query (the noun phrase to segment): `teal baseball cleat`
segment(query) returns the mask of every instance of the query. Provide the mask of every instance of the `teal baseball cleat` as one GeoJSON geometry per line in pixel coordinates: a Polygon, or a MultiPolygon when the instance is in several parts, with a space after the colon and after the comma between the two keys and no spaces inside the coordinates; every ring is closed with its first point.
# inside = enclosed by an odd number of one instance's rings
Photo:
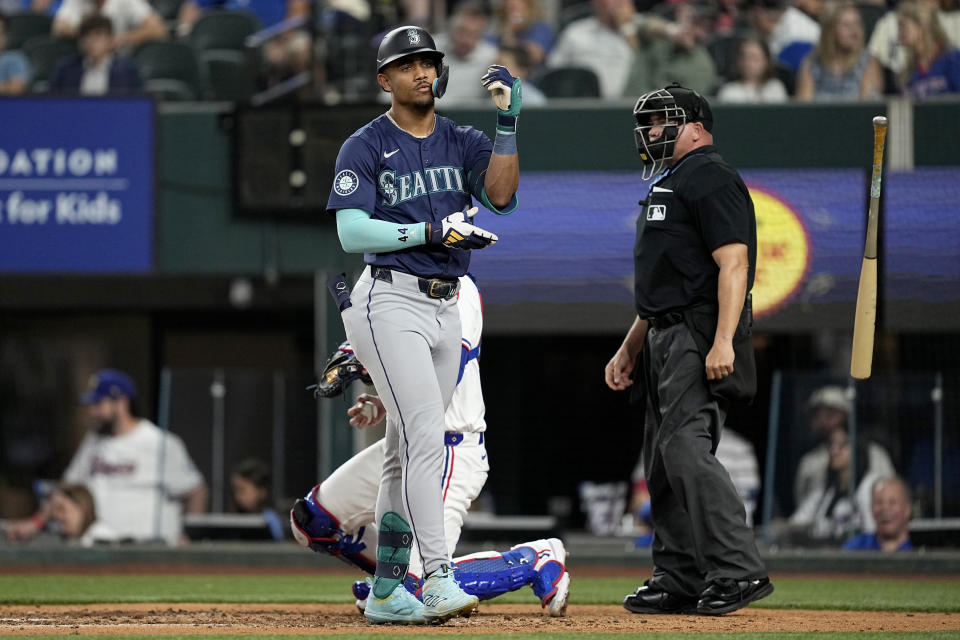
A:
{"type": "Polygon", "coordinates": [[[371,592],[366,600],[364,615],[369,621],[375,624],[425,624],[424,605],[403,586],[402,582],[385,599],[378,598],[371,592]]]}
{"type": "Polygon", "coordinates": [[[461,589],[455,578],[454,569],[446,565],[442,566],[429,575],[424,584],[422,594],[424,605],[423,615],[428,623],[439,624],[454,617],[462,615],[467,617],[478,608],[479,600],[476,596],[468,594],[461,589]]]}

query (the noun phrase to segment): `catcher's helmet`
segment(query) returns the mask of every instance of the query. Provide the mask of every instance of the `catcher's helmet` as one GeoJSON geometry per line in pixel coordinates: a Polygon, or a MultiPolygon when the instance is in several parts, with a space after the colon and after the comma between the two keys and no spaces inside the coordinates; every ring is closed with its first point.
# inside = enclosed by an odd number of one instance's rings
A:
{"type": "Polygon", "coordinates": [[[345,388],[355,380],[359,379],[368,385],[373,383],[366,369],[357,359],[349,342],[344,342],[331,354],[326,363],[320,381],[315,385],[308,387],[314,391],[314,396],[327,398],[337,396],[344,392],[345,388]]]}
{"type": "Polygon", "coordinates": [[[443,64],[444,53],[438,50],[432,36],[423,28],[411,25],[396,28],[386,34],[379,45],[377,57],[377,70],[380,74],[386,66],[392,62],[406,56],[419,53],[426,53],[433,54],[437,70],[437,77],[432,84],[432,90],[435,97],[440,98],[445,91],[449,75],[449,67],[443,64]]]}
{"type": "Polygon", "coordinates": [[[700,122],[709,133],[713,129],[713,116],[708,102],[695,91],[682,87],[676,83],[670,86],[641,95],[635,104],[634,113],[636,124],[634,131],[637,149],[644,164],[643,178],[647,179],[662,170],[665,162],[673,157],[675,145],[680,130],[686,123],[700,122]],[[663,125],[663,130],[659,138],[651,140],[649,135],[651,128],[658,125],[663,125]],[[657,115],[662,119],[655,123],[652,119],[657,115]]]}

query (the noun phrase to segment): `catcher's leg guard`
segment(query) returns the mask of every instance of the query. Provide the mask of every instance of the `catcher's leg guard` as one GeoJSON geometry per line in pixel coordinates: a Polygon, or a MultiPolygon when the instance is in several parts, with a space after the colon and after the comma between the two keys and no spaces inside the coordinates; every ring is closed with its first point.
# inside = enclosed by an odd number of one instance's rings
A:
{"type": "Polygon", "coordinates": [[[413,540],[412,530],[406,520],[394,511],[387,511],[381,518],[378,541],[376,570],[374,575],[373,592],[374,596],[381,599],[387,598],[407,577],[407,573],[413,540]]]}
{"type": "Polygon", "coordinates": [[[476,596],[481,600],[487,600],[529,584],[544,607],[551,605],[551,615],[561,615],[566,603],[569,579],[565,569],[566,552],[562,542],[557,538],[539,540],[518,545],[505,552],[482,552],[456,559],[457,579],[464,591],[476,596]],[[558,595],[562,595],[563,603],[555,602],[558,595]]]}
{"type": "Polygon", "coordinates": [[[536,551],[529,547],[518,547],[504,552],[480,552],[456,559],[456,578],[461,587],[466,593],[477,596],[481,601],[490,599],[511,591],[519,589],[528,584],[534,584],[538,574],[534,569],[537,558],[536,551]]]}
{"type": "Polygon", "coordinates": [[[345,562],[368,573],[373,573],[375,566],[360,553],[367,547],[360,540],[365,532],[362,526],[355,536],[343,532],[337,519],[320,504],[317,499],[318,484],[303,498],[296,501],[290,513],[291,531],[299,544],[316,552],[326,553],[339,558],[345,562]]]}
{"type": "Polygon", "coordinates": [[[565,567],[566,551],[562,541],[556,538],[538,540],[514,547],[514,549],[525,548],[536,555],[536,561],[534,566],[537,575],[531,585],[535,595],[539,598],[544,607],[550,606],[552,615],[562,615],[566,607],[570,580],[565,567]],[[562,599],[562,603],[553,602],[558,597],[562,599]]]}

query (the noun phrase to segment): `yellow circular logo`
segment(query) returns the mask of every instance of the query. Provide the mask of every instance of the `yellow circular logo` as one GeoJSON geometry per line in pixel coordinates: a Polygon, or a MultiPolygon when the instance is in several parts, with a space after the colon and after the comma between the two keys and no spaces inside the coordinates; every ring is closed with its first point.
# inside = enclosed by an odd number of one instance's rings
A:
{"type": "Polygon", "coordinates": [[[785,202],[773,194],[751,186],[749,190],[755,207],[757,226],[757,261],[754,285],[752,290],[754,315],[759,316],[772,311],[783,305],[799,288],[809,265],[809,240],[807,232],[798,214],[785,202]]]}

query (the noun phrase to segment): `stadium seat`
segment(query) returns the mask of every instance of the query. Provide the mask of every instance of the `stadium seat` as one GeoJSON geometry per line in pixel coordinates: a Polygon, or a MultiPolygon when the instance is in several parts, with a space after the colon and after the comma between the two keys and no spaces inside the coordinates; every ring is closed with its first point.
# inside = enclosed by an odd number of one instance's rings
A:
{"type": "Polygon", "coordinates": [[[207,79],[207,98],[214,100],[241,102],[245,101],[250,97],[252,90],[252,81],[245,53],[227,50],[212,50],[199,52],[201,64],[207,79]]]}
{"type": "Polygon", "coordinates": [[[6,49],[11,50],[21,49],[26,42],[32,38],[40,36],[49,36],[52,28],[52,17],[44,14],[28,13],[18,13],[9,15],[6,33],[7,39],[6,49]]]}
{"type": "Polygon", "coordinates": [[[50,79],[59,62],[63,59],[77,54],[76,41],[67,39],[54,39],[45,35],[29,39],[23,46],[23,52],[29,60],[31,75],[31,89],[36,92],[46,91],[50,79]]]}
{"type": "Polygon", "coordinates": [[[814,47],[813,43],[798,41],[789,44],[783,48],[777,56],[778,61],[790,66],[794,72],[798,71],[802,61],[810,52],[814,47]]]}
{"type": "Polygon", "coordinates": [[[160,16],[165,22],[174,22],[176,19],[184,0],[152,0],[151,4],[160,16]]]}
{"type": "Polygon", "coordinates": [[[213,10],[203,14],[194,25],[190,33],[189,40],[195,50],[200,51],[214,49],[243,51],[247,37],[260,29],[258,19],[253,15],[244,11],[213,10]]]}
{"type": "Polygon", "coordinates": [[[593,71],[585,68],[575,67],[562,67],[551,69],[545,73],[537,84],[540,89],[548,98],[590,98],[600,97],[599,80],[593,71]]]}
{"type": "Polygon", "coordinates": [[[194,50],[189,46],[181,43],[165,41],[147,42],[137,49],[133,56],[139,67],[147,91],[159,95],[165,99],[186,100],[198,99],[203,91],[199,64],[194,50]],[[165,82],[153,82],[161,80],[165,82]]]}
{"type": "Polygon", "coordinates": [[[794,96],[796,87],[796,75],[795,71],[790,65],[780,61],[774,61],[773,70],[773,75],[782,82],[789,96],[794,96]]]}
{"type": "Polygon", "coordinates": [[[197,94],[185,83],[179,80],[160,78],[146,80],[144,84],[144,90],[149,94],[161,101],[192,101],[197,99],[197,94]]]}

